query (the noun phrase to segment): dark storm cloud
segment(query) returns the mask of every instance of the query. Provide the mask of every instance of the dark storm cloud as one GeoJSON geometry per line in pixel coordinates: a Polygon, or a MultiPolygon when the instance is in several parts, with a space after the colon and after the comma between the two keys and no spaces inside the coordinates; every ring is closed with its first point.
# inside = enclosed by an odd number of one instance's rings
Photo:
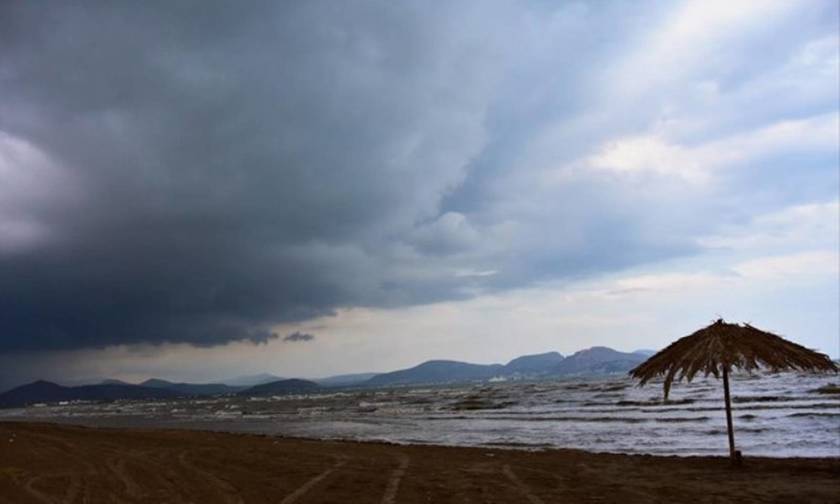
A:
{"type": "MultiPolygon", "coordinates": [[[[327,315],[342,307],[407,305],[470,297],[482,292],[520,287],[547,279],[579,277],[697,252],[696,237],[726,223],[735,199],[661,177],[626,177],[611,171],[591,171],[584,161],[615,140],[673,119],[676,143],[683,125],[688,143],[716,136],[719,123],[731,134],[748,122],[742,104],[759,103],[748,126],[772,123],[791,114],[783,105],[813,113],[836,109],[835,86],[824,96],[796,79],[823,74],[790,65],[804,44],[833,33],[836,14],[808,8],[777,30],[791,36],[762,38],[760,30],[746,30],[748,41],[729,40],[725,52],[690,54],[657,62],[659,47],[708,48],[705,39],[646,47],[644,34],[683,6],[657,5],[485,2],[106,2],[70,3],[4,2],[0,8],[0,353],[95,348],[120,344],[177,342],[211,346],[234,340],[263,342],[274,337],[272,325],[327,315]],[[769,67],[796,70],[777,79],[784,89],[759,84],[769,67]],[[668,69],[666,80],[648,82],[651,67],[668,69]],[[716,89],[718,101],[698,100],[697,90],[716,89]],[[707,61],[718,65],[707,75],[689,65],[707,61]],[[809,102],[786,105],[778,96],[808,97],[809,102]],[[720,75],[727,89],[712,86],[720,75]],[[635,95],[625,89],[642,81],[635,95]]],[[[744,185],[733,179],[726,184],[743,209],[744,185]]],[[[764,198],[766,211],[776,199],[764,198]]]]}
{"type": "Polygon", "coordinates": [[[294,332],[284,337],[283,340],[285,342],[307,342],[311,341],[315,339],[314,335],[308,333],[294,332]]]}
{"type": "Polygon", "coordinates": [[[385,238],[436,212],[440,195],[463,177],[465,162],[482,145],[482,95],[493,81],[481,38],[493,25],[476,21],[465,36],[455,26],[470,10],[386,3],[187,3],[165,6],[124,3],[35,5],[31,3],[4,4],[0,30],[0,129],[9,144],[32,155],[17,156],[18,175],[36,163],[46,179],[59,174],[66,182],[19,180],[20,187],[42,185],[0,216],[26,232],[5,235],[8,245],[0,249],[0,351],[101,346],[120,343],[176,341],[210,345],[234,339],[265,341],[271,324],[331,313],[336,306],[385,303],[386,268],[380,262],[385,238]]]}

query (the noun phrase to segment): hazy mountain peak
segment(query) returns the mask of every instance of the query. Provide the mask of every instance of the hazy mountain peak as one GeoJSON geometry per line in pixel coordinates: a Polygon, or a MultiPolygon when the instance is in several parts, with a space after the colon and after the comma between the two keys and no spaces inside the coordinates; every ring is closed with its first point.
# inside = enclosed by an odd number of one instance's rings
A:
{"type": "Polygon", "coordinates": [[[642,354],[621,352],[604,346],[596,346],[576,352],[567,358],[555,351],[517,357],[503,366],[498,364],[483,365],[449,360],[431,360],[410,368],[379,374],[365,383],[372,386],[403,385],[421,383],[441,383],[463,381],[480,381],[498,377],[511,379],[538,378],[576,374],[609,374],[625,372],[647,358],[642,354]]]}
{"type": "Polygon", "coordinates": [[[549,371],[554,366],[558,364],[564,359],[563,355],[555,351],[545,352],[545,353],[526,355],[513,359],[505,365],[505,369],[510,372],[531,373],[544,373],[549,371]]]}

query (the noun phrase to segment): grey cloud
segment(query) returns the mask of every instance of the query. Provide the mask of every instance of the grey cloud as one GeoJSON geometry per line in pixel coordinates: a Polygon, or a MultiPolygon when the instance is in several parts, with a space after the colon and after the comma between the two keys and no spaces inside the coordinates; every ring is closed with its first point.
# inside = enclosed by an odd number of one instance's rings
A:
{"type": "Polygon", "coordinates": [[[417,249],[425,253],[436,255],[448,255],[473,249],[479,240],[478,234],[464,215],[457,212],[446,212],[433,221],[417,227],[412,233],[411,242],[417,249]]]}
{"type": "MultiPolygon", "coordinates": [[[[31,198],[0,213],[0,223],[21,216],[44,232],[43,244],[23,252],[0,255],[0,351],[86,347],[125,343],[173,341],[212,345],[234,339],[266,341],[271,324],[329,314],[338,306],[383,303],[387,297],[380,250],[390,236],[435,215],[442,194],[463,179],[467,161],[484,145],[483,112],[495,78],[490,47],[482,39],[498,25],[478,20],[465,33],[455,21],[470,13],[469,5],[450,8],[409,5],[306,2],[296,6],[266,2],[242,8],[232,3],[198,3],[166,7],[134,4],[56,5],[47,10],[28,4],[4,4],[0,29],[0,131],[51,159],[69,183],[50,189],[48,204],[31,198]]],[[[18,159],[16,168],[26,172],[28,159],[18,159]]]]}
{"type": "MultiPolygon", "coordinates": [[[[50,4],[7,2],[0,9],[0,166],[0,195],[0,352],[98,348],[119,344],[177,342],[211,346],[234,340],[267,341],[277,323],[310,319],[349,306],[398,306],[469,297],[486,290],[520,287],[549,278],[573,278],[696,252],[695,238],[730,209],[719,200],[655,182],[632,186],[613,176],[582,173],[553,185],[542,181],[543,171],[573,162],[605,142],[660,120],[666,104],[692,117],[691,97],[679,91],[650,88],[637,102],[603,104],[605,67],[669,11],[660,8],[652,19],[639,4],[521,4],[514,2],[303,2],[227,2],[50,4]],[[10,142],[31,154],[10,156],[10,142]]],[[[762,61],[726,75],[729,88],[757,80],[771,63],[762,61]]],[[[727,95],[713,115],[724,120],[755,96],[743,90],[727,95]]],[[[807,18],[796,43],[826,34],[826,27],[807,18]]]]}
{"type": "Polygon", "coordinates": [[[313,341],[316,337],[313,335],[308,333],[294,332],[284,337],[283,340],[285,342],[306,342],[313,341]]]}

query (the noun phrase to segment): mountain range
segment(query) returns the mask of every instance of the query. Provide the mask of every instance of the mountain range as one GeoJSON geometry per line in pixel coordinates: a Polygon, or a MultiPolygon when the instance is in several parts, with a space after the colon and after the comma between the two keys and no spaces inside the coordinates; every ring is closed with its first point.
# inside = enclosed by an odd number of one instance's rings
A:
{"type": "Polygon", "coordinates": [[[138,385],[121,383],[113,383],[117,380],[105,380],[109,383],[77,386],[65,386],[41,380],[12,389],[0,395],[0,408],[11,408],[37,404],[56,403],[75,401],[98,401],[157,399],[172,399],[184,397],[229,395],[234,393],[251,396],[317,392],[322,387],[313,381],[294,379],[284,379],[249,387],[233,387],[222,384],[201,384],[175,383],[157,379],[150,379],[138,385]]]}
{"type": "Polygon", "coordinates": [[[556,351],[518,357],[505,364],[478,364],[449,360],[431,360],[410,368],[384,373],[364,373],[335,376],[313,381],[297,379],[284,379],[267,373],[239,377],[214,383],[182,383],[153,378],[136,385],[112,379],[105,380],[98,384],[68,387],[45,381],[37,381],[0,394],[0,407],[17,407],[29,404],[80,400],[105,401],[120,399],[163,399],[194,396],[243,395],[251,396],[317,392],[324,389],[342,387],[383,387],[515,379],[543,379],[566,376],[579,376],[624,373],[648,358],[655,351],[641,350],[630,353],[621,352],[605,347],[593,347],[565,357],[556,351]]]}
{"type": "Polygon", "coordinates": [[[646,350],[629,353],[621,352],[605,347],[593,347],[565,357],[556,352],[522,356],[512,360],[506,364],[473,364],[455,361],[441,360],[428,361],[412,368],[376,375],[364,384],[372,386],[391,386],[430,383],[447,383],[463,381],[479,381],[493,379],[534,379],[565,376],[610,374],[626,372],[645,360],[649,355],[646,350]]]}
{"type": "Polygon", "coordinates": [[[185,383],[176,383],[165,380],[153,378],[140,383],[139,386],[173,391],[181,395],[191,396],[192,395],[198,396],[203,395],[222,395],[235,393],[248,388],[245,386],[233,386],[221,383],[209,383],[205,384],[185,383]]]}
{"type": "Polygon", "coordinates": [[[179,397],[179,393],[171,390],[147,387],[138,385],[109,383],[103,384],[67,387],[43,380],[39,380],[10,390],[0,395],[0,407],[18,407],[30,404],[43,403],[56,403],[66,401],[108,401],[120,399],[169,399],[179,397]]]}
{"type": "Polygon", "coordinates": [[[297,379],[285,379],[253,386],[240,392],[239,395],[256,396],[291,394],[298,394],[316,392],[323,388],[318,384],[309,380],[297,379]]]}
{"type": "Polygon", "coordinates": [[[330,387],[349,386],[357,385],[369,380],[380,373],[372,373],[359,373],[339,375],[313,380],[320,385],[330,387]]]}

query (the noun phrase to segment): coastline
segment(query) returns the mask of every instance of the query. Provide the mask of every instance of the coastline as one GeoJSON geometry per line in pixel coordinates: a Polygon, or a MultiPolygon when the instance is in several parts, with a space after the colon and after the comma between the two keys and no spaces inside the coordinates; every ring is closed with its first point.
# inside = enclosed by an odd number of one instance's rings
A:
{"type": "Polygon", "coordinates": [[[774,502],[786,499],[798,502],[840,502],[840,458],[784,458],[748,457],[743,468],[732,468],[726,457],[634,455],[586,452],[581,450],[466,447],[358,441],[336,441],[207,431],[142,428],[97,428],[60,424],[3,421],[0,426],[0,502],[235,502],[361,502],[500,502],[548,503],[553,502],[718,502],[723,501],[774,502]]]}

